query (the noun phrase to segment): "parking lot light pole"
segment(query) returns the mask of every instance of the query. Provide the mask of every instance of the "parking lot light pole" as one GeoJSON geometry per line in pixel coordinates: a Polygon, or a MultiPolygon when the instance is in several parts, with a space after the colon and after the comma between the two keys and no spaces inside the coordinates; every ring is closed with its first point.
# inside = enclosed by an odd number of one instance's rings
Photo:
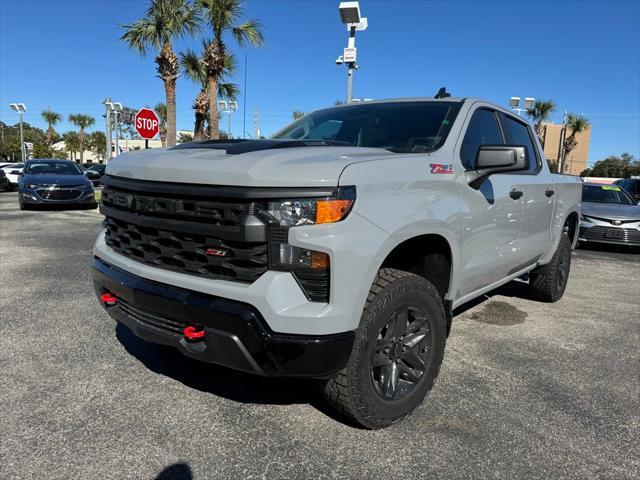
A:
{"type": "Polygon", "coordinates": [[[351,103],[353,96],[353,74],[359,67],[356,62],[357,56],[357,50],[355,44],[355,39],[356,31],[362,31],[366,29],[368,25],[367,18],[361,16],[360,9],[358,1],[348,1],[339,3],[339,10],[342,23],[346,25],[349,34],[347,47],[343,50],[343,54],[336,59],[336,65],[346,64],[348,69],[347,103],[351,103]]]}
{"type": "Polygon", "coordinates": [[[10,108],[19,114],[20,143],[21,149],[21,155],[22,163],[24,163],[26,158],[25,151],[23,131],[23,114],[27,111],[26,107],[24,103],[11,103],[10,108]]]}
{"type": "Polygon", "coordinates": [[[518,114],[519,117],[524,112],[533,106],[535,102],[535,98],[529,97],[525,97],[524,102],[524,108],[520,108],[520,103],[521,97],[510,97],[509,104],[512,110],[518,114]]]}
{"type": "Polygon", "coordinates": [[[111,146],[112,141],[111,140],[111,111],[113,104],[110,98],[108,97],[104,99],[103,103],[105,106],[106,111],[105,115],[106,139],[105,164],[108,164],[112,157],[111,146]]]}
{"type": "Polygon", "coordinates": [[[231,128],[231,113],[237,112],[238,105],[236,101],[228,101],[230,102],[224,101],[218,101],[220,110],[227,113],[227,133],[228,139],[232,139],[231,128]]]}

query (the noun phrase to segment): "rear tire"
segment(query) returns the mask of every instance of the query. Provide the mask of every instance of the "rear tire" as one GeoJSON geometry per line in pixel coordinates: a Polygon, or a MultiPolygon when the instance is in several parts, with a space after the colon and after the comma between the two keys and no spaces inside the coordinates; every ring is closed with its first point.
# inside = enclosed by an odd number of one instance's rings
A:
{"type": "Polygon", "coordinates": [[[346,367],[324,384],[323,393],[328,402],[338,411],[368,429],[384,428],[403,419],[421,404],[432,387],[438,374],[444,354],[446,335],[446,316],[441,297],[435,287],[425,279],[412,273],[394,269],[381,269],[372,284],[356,335],[352,352],[346,367]]]}
{"type": "Polygon", "coordinates": [[[563,233],[556,251],[552,259],[549,263],[538,268],[530,273],[530,289],[532,298],[545,302],[556,302],[563,296],[569,279],[571,259],[571,240],[567,234],[563,233]]]}

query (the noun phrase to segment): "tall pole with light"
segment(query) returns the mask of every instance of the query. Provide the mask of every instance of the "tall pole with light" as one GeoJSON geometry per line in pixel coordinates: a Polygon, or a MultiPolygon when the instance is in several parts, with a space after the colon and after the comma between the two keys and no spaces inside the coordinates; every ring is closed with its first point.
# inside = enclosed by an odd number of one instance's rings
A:
{"type": "Polygon", "coordinates": [[[524,102],[524,106],[522,109],[520,106],[521,97],[510,97],[509,104],[512,110],[518,114],[519,117],[524,112],[533,106],[535,102],[535,98],[529,97],[525,97],[524,102]]]}
{"type": "Polygon", "coordinates": [[[119,153],[119,137],[120,133],[119,124],[119,114],[123,109],[122,103],[118,102],[112,102],[110,98],[105,98],[104,103],[106,110],[106,147],[107,147],[105,159],[105,163],[107,163],[113,158],[112,149],[112,130],[114,129],[116,134],[115,155],[116,157],[119,153]],[[112,129],[111,118],[113,113],[114,123],[113,121],[114,128],[112,129]]]}
{"type": "Polygon", "coordinates": [[[27,111],[26,107],[24,103],[11,103],[10,106],[11,109],[19,114],[20,143],[21,149],[21,157],[23,164],[26,158],[25,151],[23,131],[23,114],[27,111]]]}
{"type": "Polygon", "coordinates": [[[238,105],[236,101],[230,101],[228,102],[223,100],[218,102],[220,110],[227,113],[227,135],[228,139],[232,139],[231,128],[231,114],[237,111],[238,105]]]}
{"type": "Polygon", "coordinates": [[[367,18],[361,16],[360,9],[358,1],[347,1],[339,3],[339,10],[342,23],[346,25],[349,34],[347,47],[343,50],[343,54],[336,59],[336,65],[346,64],[348,69],[347,103],[351,103],[353,96],[353,74],[359,67],[356,62],[357,56],[357,49],[355,45],[355,39],[356,31],[364,31],[368,26],[367,18]]]}

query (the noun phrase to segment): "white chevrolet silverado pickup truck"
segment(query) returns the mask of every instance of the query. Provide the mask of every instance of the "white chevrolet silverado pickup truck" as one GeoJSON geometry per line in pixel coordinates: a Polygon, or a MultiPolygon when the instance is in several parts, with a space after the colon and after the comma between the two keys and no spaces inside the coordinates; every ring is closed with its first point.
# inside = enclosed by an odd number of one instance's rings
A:
{"type": "Polygon", "coordinates": [[[344,105],[310,113],[267,140],[196,141],[167,149],[138,151],[119,156],[107,166],[101,205],[105,228],[94,246],[93,275],[96,293],[109,315],[147,341],[174,346],[187,356],[260,375],[320,378],[326,399],[338,410],[368,428],[383,428],[405,417],[423,401],[438,375],[451,325],[453,309],[517,277],[528,278],[533,298],[550,303],[562,298],[569,276],[571,251],[576,242],[582,184],[578,178],[551,174],[536,136],[528,124],[508,110],[477,99],[446,97],[386,100],[344,105]]]}

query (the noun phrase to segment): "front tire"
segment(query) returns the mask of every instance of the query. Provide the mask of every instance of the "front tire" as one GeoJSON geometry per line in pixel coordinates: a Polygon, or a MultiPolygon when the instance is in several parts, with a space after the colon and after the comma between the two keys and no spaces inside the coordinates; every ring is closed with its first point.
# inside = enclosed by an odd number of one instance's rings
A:
{"type": "Polygon", "coordinates": [[[441,297],[435,287],[425,279],[412,273],[394,269],[381,269],[372,284],[356,335],[352,352],[346,367],[324,385],[324,394],[329,403],[340,412],[366,428],[377,429],[386,427],[401,420],[412,412],[421,404],[432,387],[438,374],[444,354],[446,335],[446,317],[441,297]]]}
{"type": "Polygon", "coordinates": [[[532,298],[540,301],[553,303],[561,299],[565,291],[569,279],[571,259],[571,240],[567,234],[563,233],[556,251],[552,259],[549,263],[538,268],[530,273],[530,290],[532,298]]]}

